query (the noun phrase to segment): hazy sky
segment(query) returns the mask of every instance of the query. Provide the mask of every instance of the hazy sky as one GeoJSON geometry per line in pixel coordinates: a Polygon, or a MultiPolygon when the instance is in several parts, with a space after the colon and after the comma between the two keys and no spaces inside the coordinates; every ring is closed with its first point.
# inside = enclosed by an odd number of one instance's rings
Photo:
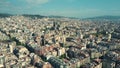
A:
{"type": "Polygon", "coordinates": [[[0,13],[5,13],[20,14],[34,14],[49,15],[56,15],[63,16],[78,17],[91,17],[95,16],[110,15],[120,15],[120,0],[0,0],[0,13]]]}

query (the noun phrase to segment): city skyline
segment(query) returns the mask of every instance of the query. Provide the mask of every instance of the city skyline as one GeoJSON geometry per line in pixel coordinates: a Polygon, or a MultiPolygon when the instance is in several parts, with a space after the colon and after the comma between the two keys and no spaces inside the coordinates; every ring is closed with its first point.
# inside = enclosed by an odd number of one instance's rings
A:
{"type": "Polygon", "coordinates": [[[120,18],[119,1],[108,0],[102,1],[104,0],[99,1],[93,0],[0,0],[0,68],[120,68],[120,18]]]}
{"type": "Polygon", "coordinates": [[[120,14],[120,6],[119,8],[120,1],[110,0],[90,0],[92,1],[86,0],[34,0],[36,1],[30,0],[1,0],[0,3],[0,13],[4,13],[17,14],[33,14],[48,15],[63,16],[72,17],[76,17],[80,18],[89,17],[99,16],[108,15],[112,15],[116,16],[115,15],[119,16],[120,14]]]}

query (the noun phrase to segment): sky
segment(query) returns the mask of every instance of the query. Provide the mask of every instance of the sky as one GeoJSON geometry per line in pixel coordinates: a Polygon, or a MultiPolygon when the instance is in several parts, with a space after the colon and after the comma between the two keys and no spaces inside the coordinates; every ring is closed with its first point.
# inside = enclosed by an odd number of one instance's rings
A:
{"type": "Polygon", "coordinates": [[[0,13],[4,13],[17,14],[33,14],[48,15],[62,16],[73,17],[83,18],[88,17],[101,16],[106,15],[110,15],[119,16],[120,14],[120,0],[0,0],[0,13]]]}

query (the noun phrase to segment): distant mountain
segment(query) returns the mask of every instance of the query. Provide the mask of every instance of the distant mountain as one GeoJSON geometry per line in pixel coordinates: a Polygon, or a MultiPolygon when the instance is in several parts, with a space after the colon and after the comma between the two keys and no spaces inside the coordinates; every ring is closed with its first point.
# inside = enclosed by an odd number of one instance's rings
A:
{"type": "Polygon", "coordinates": [[[120,20],[120,16],[99,16],[97,17],[85,18],[85,19],[98,20],[104,20],[102,19],[107,20],[120,20]]]}
{"type": "MultiPolygon", "coordinates": [[[[48,16],[37,15],[27,14],[22,14],[22,16],[34,18],[36,17],[39,18],[43,18],[48,16]]],[[[2,18],[12,16],[16,16],[16,14],[12,15],[12,14],[0,13],[0,18],[2,18]]]]}
{"type": "Polygon", "coordinates": [[[1,13],[0,15],[0,19],[1,18],[12,16],[12,14],[7,14],[1,13]]]}
{"type": "Polygon", "coordinates": [[[97,17],[85,18],[81,20],[85,21],[91,21],[95,23],[120,23],[120,16],[99,16],[97,17]]]}
{"type": "MultiPolygon", "coordinates": [[[[47,18],[45,17],[50,18],[68,18],[73,19],[77,19],[79,18],[71,17],[59,16],[49,15],[51,16],[38,15],[40,14],[36,15],[38,14],[22,14],[22,16],[34,18],[38,17],[36,18],[47,18]]],[[[3,17],[15,16],[15,13],[13,16],[12,14],[0,13],[0,17],[4,18],[3,17]]]]}
{"type": "Polygon", "coordinates": [[[75,17],[70,17],[60,16],[56,16],[52,15],[47,17],[52,18],[66,18],[75,19],[79,19],[75,17]]]}
{"type": "Polygon", "coordinates": [[[57,16],[51,15],[47,17],[52,18],[65,18],[67,17],[61,16],[57,16]]]}
{"type": "Polygon", "coordinates": [[[44,18],[48,16],[37,15],[27,14],[22,14],[22,16],[34,18],[36,17],[39,18],[44,18]]]}
{"type": "MultiPolygon", "coordinates": [[[[87,20],[98,21],[105,20],[114,21],[119,20],[120,22],[120,16],[98,16],[96,17],[84,18],[80,20],[87,20]]],[[[81,18],[72,17],[58,16],[51,15],[51,16],[38,15],[36,14],[37,15],[31,14],[22,14],[22,16],[34,18],[38,17],[36,18],[66,18],[75,19],[79,19],[81,18]]],[[[14,15],[16,14],[12,15],[13,14],[0,13],[0,18],[12,16],[16,16],[14,15]]]]}
{"type": "Polygon", "coordinates": [[[36,17],[39,18],[67,18],[76,19],[74,17],[70,17],[60,16],[56,16],[52,15],[48,16],[36,15],[27,14],[23,14],[22,16],[34,18],[36,17]]]}

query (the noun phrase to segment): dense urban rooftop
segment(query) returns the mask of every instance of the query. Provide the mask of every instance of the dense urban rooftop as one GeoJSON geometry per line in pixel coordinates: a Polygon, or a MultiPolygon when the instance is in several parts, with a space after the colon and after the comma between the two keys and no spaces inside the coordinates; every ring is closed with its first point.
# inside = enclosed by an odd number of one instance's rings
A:
{"type": "Polygon", "coordinates": [[[35,15],[36,16],[30,15],[7,15],[5,16],[1,16],[0,21],[0,68],[120,68],[120,18],[117,17],[113,19],[111,19],[111,17],[104,18],[99,17],[86,19],[78,19],[63,17],[50,17],[35,15]]]}

